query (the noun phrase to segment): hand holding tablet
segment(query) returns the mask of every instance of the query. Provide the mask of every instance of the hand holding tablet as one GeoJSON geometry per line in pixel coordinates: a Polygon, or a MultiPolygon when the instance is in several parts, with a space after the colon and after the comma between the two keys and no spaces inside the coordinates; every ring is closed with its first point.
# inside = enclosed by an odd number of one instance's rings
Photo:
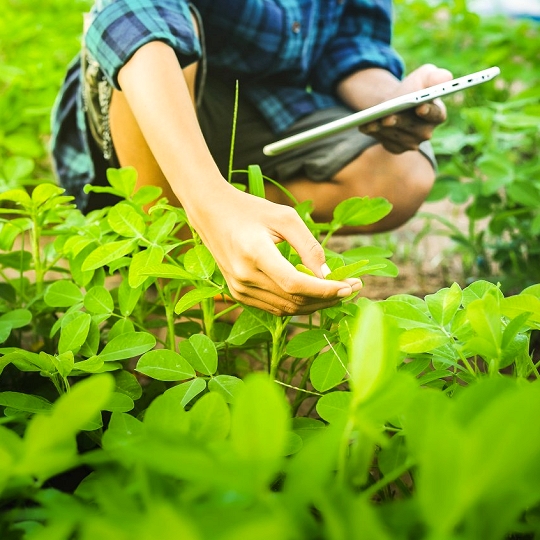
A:
{"type": "Polygon", "coordinates": [[[501,70],[497,67],[492,67],[487,69],[461,77],[411,93],[400,96],[334,121],[291,136],[276,142],[266,145],[263,149],[264,155],[273,156],[300,146],[351,128],[357,127],[401,111],[415,107],[421,104],[489,81],[498,75],[501,70]]]}

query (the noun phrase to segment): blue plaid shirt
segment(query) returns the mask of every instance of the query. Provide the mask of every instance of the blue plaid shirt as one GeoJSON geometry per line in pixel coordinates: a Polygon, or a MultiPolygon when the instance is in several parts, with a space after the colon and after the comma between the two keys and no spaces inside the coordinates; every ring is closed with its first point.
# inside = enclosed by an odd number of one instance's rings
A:
{"type": "MultiPolygon", "coordinates": [[[[226,70],[229,75],[240,80],[241,92],[257,106],[277,135],[305,115],[340,103],[334,92],[337,83],[348,75],[363,68],[376,67],[387,69],[400,78],[402,74],[402,62],[390,45],[392,0],[191,0],[202,16],[205,35],[206,53],[209,69],[226,70]]],[[[85,45],[89,53],[97,62],[110,84],[118,89],[118,72],[138,49],[148,42],[159,40],[169,44],[175,50],[182,67],[196,60],[201,56],[200,44],[195,34],[187,0],[98,0],[92,9],[91,22],[85,34],[85,45]]],[[[52,122],[52,154],[57,173],[63,185],[74,194],[93,179],[94,170],[86,139],[86,128],[82,102],[80,56],[71,64],[54,108],[52,122]]]]}

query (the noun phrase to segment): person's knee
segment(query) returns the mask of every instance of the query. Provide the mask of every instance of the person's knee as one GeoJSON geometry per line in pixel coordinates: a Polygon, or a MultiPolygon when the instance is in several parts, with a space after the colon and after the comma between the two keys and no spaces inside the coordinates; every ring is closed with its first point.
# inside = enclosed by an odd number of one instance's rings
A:
{"type": "Polygon", "coordinates": [[[404,224],[416,213],[431,191],[436,175],[432,164],[425,156],[418,152],[409,152],[399,155],[393,155],[386,152],[380,147],[374,147],[369,150],[354,163],[342,170],[338,178],[343,188],[343,198],[348,198],[356,196],[384,197],[393,205],[390,214],[377,223],[354,230],[345,229],[347,233],[354,232],[380,232],[394,229],[404,224]]]}

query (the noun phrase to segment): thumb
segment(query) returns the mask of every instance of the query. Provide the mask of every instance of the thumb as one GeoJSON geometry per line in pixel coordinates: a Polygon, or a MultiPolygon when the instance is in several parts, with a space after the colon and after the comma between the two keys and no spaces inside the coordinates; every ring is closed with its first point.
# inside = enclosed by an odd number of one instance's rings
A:
{"type": "Polygon", "coordinates": [[[330,271],[326,263],[326,259],[324,250],[321,245],[312,234],[304,222],[297,216],[294,225],[286,228],[287,233],[285,238],[296,251],[300,257],[303,264],[313,272],[317,277],[324,278],[330,271]]]}
{"type": "Polygon", "coordinates": [[[411,92],[446,82],[452,79],[452,74],[448,69],[440,68],[432,64],[424,64],[409,74],[403,81],[403,89],[407,92],[411,92]]]}

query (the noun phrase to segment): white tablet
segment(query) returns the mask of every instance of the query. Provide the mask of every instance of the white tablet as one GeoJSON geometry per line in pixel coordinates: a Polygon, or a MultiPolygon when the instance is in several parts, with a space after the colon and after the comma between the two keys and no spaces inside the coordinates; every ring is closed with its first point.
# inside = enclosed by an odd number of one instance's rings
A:
{"type": "Polygon", "coordinates": [[[499,67],[492,67],[487,69],[458,78],[389,100],[364,110],[354,113],[345,117],[294,135],[267,145],[263,149],[264,155],[274,156],[303,145],[351,128],[356,127],[418,105],[436,98],[451,94],[488,81],[499,75],[500,71],[499,67]]]}

